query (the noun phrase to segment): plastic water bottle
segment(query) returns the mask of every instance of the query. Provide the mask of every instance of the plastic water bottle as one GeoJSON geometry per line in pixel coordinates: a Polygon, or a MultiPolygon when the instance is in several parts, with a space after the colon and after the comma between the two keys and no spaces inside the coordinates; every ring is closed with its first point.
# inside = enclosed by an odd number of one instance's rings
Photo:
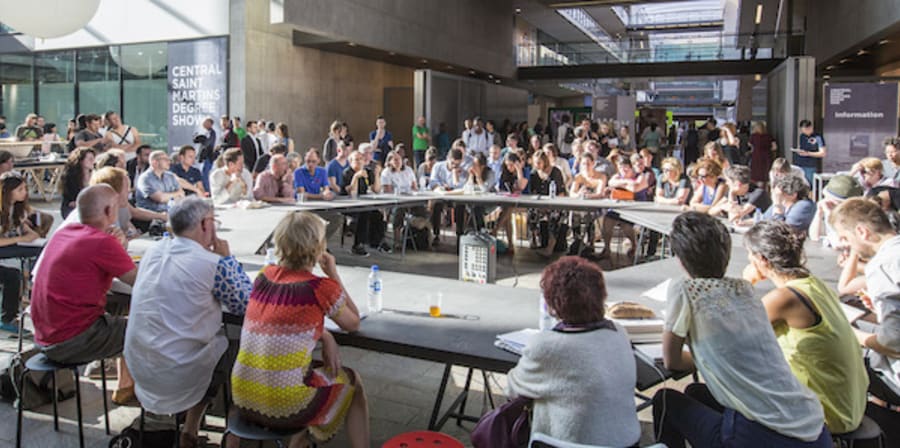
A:
{"type": "Polygon", "coordinates": [[[372,265],[370,273],[368,277],[367,299],[368,313],[373,314],[381,312],[383,307],[382,280],[378,265],[372,265]]]}
{"type": "Polygon", "coordinates": [[[273,248],[267,248],[264,263],[266,265],[274,265],[276,264],[275,253],[275,249],[273,248]]]}
{"type": "Polygon", "coordinates": [[[549,186],[549,196],[552,198],[556,197],[557,193],[557,186],[555,181],[551,181],[550,185],[549,186]]]}
{"type": "Polygon", "coordinates": [[[540,311],[539,324],[539,329],[542,331],[547,331],[551,330],[556,326],[557,320],[551,315],[549,311],[543,294],[541,294],[539,304],[540,311]]]}
{"type": "Polygon", "coordinates": [[[174,197],[170,197],[167,203],[167,212],[171,214],[173,208],[175,207],[176,203],[174,197]]]}
{"type": "Polygon", "coordinates": [[[162,235],[162,238],[165,239],[169,239],[171,238],[171,234],[167,231],[164,231],[162,235]]]}

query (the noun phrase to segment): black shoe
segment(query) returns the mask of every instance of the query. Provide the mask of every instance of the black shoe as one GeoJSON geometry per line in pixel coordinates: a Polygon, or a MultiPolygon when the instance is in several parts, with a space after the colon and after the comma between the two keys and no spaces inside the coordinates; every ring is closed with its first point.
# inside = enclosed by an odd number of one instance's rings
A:
{"type": "Polygon", "coordinates": [[[440,244],[440,240],[439,236],[435,236],[433,240],[432,241],[432,247],[436,247],[440,244]]]}
{"type": "Polygon", "coordinates": [[[365,257],[369,256],[369,254],[366,250],[363,245],[354,245],[351,250],[352,254],[365,257]]]}
{"type": "Polygon", "coordinates": [[[384,253],[389,254],[393,252],[393,250],[391,246],[385,242],[383,242],[378,245],[374,248],[380,252],[384,253]]]}

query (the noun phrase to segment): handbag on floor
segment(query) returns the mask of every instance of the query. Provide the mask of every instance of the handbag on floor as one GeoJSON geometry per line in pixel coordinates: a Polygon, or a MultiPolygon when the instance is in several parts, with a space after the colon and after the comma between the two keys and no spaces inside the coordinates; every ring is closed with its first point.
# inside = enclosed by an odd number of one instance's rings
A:
{"type": "Polygon", "coordinates": [[[481,417],[471,434],[471,440],[474,448],[524,448],[528,446],[530,435],[530,417],[533,400],[525,397],[517,397],[481,417]]]}

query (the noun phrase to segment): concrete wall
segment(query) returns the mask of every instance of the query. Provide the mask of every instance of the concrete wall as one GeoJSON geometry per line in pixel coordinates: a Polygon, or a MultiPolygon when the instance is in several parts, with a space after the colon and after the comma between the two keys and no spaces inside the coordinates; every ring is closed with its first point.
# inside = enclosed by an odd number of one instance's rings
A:
{"type": "Polygon", "coordinates": [[[511,0],[329,0],[284,0],[284,22],[304,32],[415,57],[436,60],[509,78],[515,75],[513,40],[513,8],[511,0]]]}
{"type": "Polygon", "coordinates": [[[811,0],[808,10],[806,42],[806,54],[813,57],[820,64],[851,49],[861,42],[878,39],[900,20],[900,0],[830,0],[826,2],[821,0],[811,0]]]}
{"type": "Polygon", "coordinates": [[[780,154],[791,161],[790,148],[797,147],[799,131],[798,126],[800,120],[809,119],[815,123],[820,122],[815,113],[815,75],[814,60],[809,57],[793,57],[787,59],[767,75],[767,86],[768,90],[767,101],[767,124],[769,133],[776,139],[780,154]]]}
{"type": "MultiPolygon", "coordinates": [[[[311,146],[321,148],[332,120],[339,119],[348,122],[357,143],[367,139],[368,132],[373,129],[375,116],[384,113],[385,88],[413,88],[413,69],[293,45],[290,26],[269,24],[269,0],[231,0],[231,45],[230,112],[247,120],[263,118],[269,121],[283,121],[288,124],[297,149],[301,150],[311,146]]],[[[388,116],[388,129],[398,136],[395,140],[408,141],[413,119],[412,115],[401,118],[388,116]]]]}

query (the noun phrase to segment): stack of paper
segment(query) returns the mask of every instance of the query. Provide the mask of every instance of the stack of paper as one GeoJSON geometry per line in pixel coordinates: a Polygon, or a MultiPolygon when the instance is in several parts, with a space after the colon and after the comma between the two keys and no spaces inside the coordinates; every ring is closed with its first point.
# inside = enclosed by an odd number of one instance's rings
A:
{"type": "Polygon", "coordinates": [[[611,319],[615,322],[624,327],[632,343],[648,343],[661,342],[665,322],[661,319],[611,319]]]}
{"type": "Polygon", "coordinates": [[[521,355],[529,340],[535,335],[539,333],[539,330],[535,329],[525,329],[517,331],[498,335],[494,343],[495,346],[502,349],[518,355],[521,355]]]}

